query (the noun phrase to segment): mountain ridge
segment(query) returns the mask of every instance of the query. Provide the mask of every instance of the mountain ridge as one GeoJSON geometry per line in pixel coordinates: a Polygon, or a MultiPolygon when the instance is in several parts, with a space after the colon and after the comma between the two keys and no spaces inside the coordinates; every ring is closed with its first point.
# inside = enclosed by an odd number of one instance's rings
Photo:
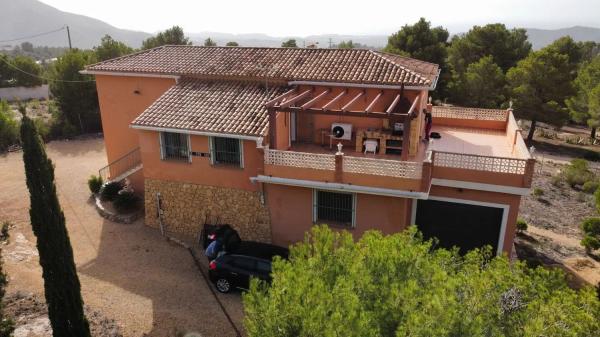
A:
{"type": "MultiPolygon", "coordinates": [[[[117,28],[100,20],[87,16],[65,12],[36,0],[0,0],[0,34],[0,48],[4,45],[14,45],[27,41],[37,46],[62,47],[69,46],[66,31],[49,34],[13,42],[1,42],[23,36],[29,36],[55,30],[66,25],[70,27],[71,38],[73,47],[82,48],[91,48],[99,44],[101,37],[107,34],[135,48],[139,48],[143,40],[151,36],[151,33],[117,28]]],[[[187,34],[194,44],[201,45],[208,36],[219,45],[224,45],[228,42],[233,41],[238,42],[241,46],[278,47],[284,41],[291,38],[296,39],[299,47],[310,44],[315,44],[320,47],[328,47],[349,40],[371,48],[383,48],[387,42],[387,35],[369,35],[325,34],[305,36],[296,36],[276,37],[261,33],[250,33],[236,34],[207,31],[187,34]]],[[[534,49],[538,49],[565,35],[569,35],[577,41],[593,41],[600,42],[600,28],[581,26],[573,26],[559,29],[549,29],[527,28],[529,39],[534,49]]]]}

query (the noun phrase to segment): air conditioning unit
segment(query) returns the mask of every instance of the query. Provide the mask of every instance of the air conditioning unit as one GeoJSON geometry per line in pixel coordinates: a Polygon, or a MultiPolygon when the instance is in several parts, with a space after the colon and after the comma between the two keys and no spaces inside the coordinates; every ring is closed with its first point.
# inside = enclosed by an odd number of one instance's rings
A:
{"type": "Polygon", "coordinates": [[[351,140],[352,132],[352,126],[351,124],[339,123],[332,123],[331,128],[331,130],[332,138],[336,139],[345,140],[351,140]]]}

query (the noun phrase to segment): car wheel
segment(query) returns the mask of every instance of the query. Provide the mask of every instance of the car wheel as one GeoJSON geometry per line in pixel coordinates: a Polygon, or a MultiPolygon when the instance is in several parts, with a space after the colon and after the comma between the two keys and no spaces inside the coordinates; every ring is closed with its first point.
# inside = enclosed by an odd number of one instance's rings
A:
{"type": "Polygon", "coordinates": [[[231,289],[231,285],[229,281],[225,278],[219,278],[216,282],[215,284],[218,291],[222,293],[228,293],[231,289]]]}

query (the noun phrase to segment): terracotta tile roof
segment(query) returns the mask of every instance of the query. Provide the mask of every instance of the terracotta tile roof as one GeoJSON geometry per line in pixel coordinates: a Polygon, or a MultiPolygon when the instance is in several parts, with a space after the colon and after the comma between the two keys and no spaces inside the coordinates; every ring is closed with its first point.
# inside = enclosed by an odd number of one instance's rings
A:
{"type": "Polygon", "coordinates": [[[283,93],[286,88],[282,87],[269,88],[268,98],[265,94],[264,84],[235,81],[214,81],[189,78],[182,78],[178,83],[169,89],[130,124],[134,126],[168,128],[173,128],[185,130],[256,136],[263,136],[266,132],[268,125],[268,114],[264,104],[269,100],[283,93]]]}
{"type": "Polygon", "coordinates": [[[98,63],[87,67],[87,71],[127,72],[153,74],[184,75],[201,77],[266,79],[284,81],[316,81],[398,85],[402,84],[414,86],[430,86],[436,81],[438,73],[438,65],[395,55],[364,49],[329,49],[283,48],[227,47],[176,46],[170,45],[155,48],[98,63]]]}

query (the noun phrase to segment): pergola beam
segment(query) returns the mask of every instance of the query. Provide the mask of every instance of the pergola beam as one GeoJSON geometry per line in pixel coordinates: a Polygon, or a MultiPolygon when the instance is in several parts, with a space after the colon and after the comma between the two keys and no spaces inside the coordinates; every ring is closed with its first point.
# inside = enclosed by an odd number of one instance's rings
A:
{"type": "Polygon", "coordinates": [[[339,116],[340,114],[344,116],[362,117],[371,118],[388,119],[396,121],[402,121],[409,116],[405,114],[396,113],[388,114],[384,112],[374,112],[367,114],[363,111],[353,111],[331,110],[324,110],[320,108],[312,108],[304,109],[301,107],[293,107],[281,108],[275,107],[276,110],[282,112],[289,112],[304,113],[322,115],[334,115],[339,116]]]}
{"type": "Polygon", "coordinates": [[[391,114],[394,110],[398,103],[399,103],[401,96],[399,93],[394,99],[390,106],[387,108],[386,112],[387,114],[391,114]]]}
{"type": "Polygon", "coordinates": [[[327,110],[327,108],[338,101],[344,96],[347,94],[347,90],[345,89],[339,94],[327,103],[324,105],[323,105],[321,109],[323,110],[327,110]]]}
{"type": "Polygon", "coordinates": [[[301,106],[302,109],[306,109],[311,107],[312,106],[320,99],[330,92],[330,89],[326,89],[326,90],[322,92],[307,102],[301,106]]]}
{"type": "Polygon", "coordinates": [[[297,90],[297,88],[292,88],[294,89],[289,90],[282,94],[269,101],[265,104],[266,106],[267,107],[271,107],[275,105],[276,105],[277,102],[281,101],[281,100],[297,90]]]}
{"type": "Polygon", "coordinates": [[[345,105],[343,106],[341,110],[344,111],[348,111],[348,108],[354,104],[357,100],[365,94],[365,92],[364,90],[360,92],[345,105]]]}
{"type": "Polygon", "coordinates": [[[372,100],[365,110],[366,113],[370,113],[372,112],[375,105],[379,100],[382,96],[383,95],[383,91],[380,91],[376,97],[372,100]]]}
{"type": "Polygon", "coordinates": [[[309,89],[305,91],[280,104],[280,107],[283,108],[291,106],[291,105],[307,96],[311,93],[313,89],[309,89]]]}

